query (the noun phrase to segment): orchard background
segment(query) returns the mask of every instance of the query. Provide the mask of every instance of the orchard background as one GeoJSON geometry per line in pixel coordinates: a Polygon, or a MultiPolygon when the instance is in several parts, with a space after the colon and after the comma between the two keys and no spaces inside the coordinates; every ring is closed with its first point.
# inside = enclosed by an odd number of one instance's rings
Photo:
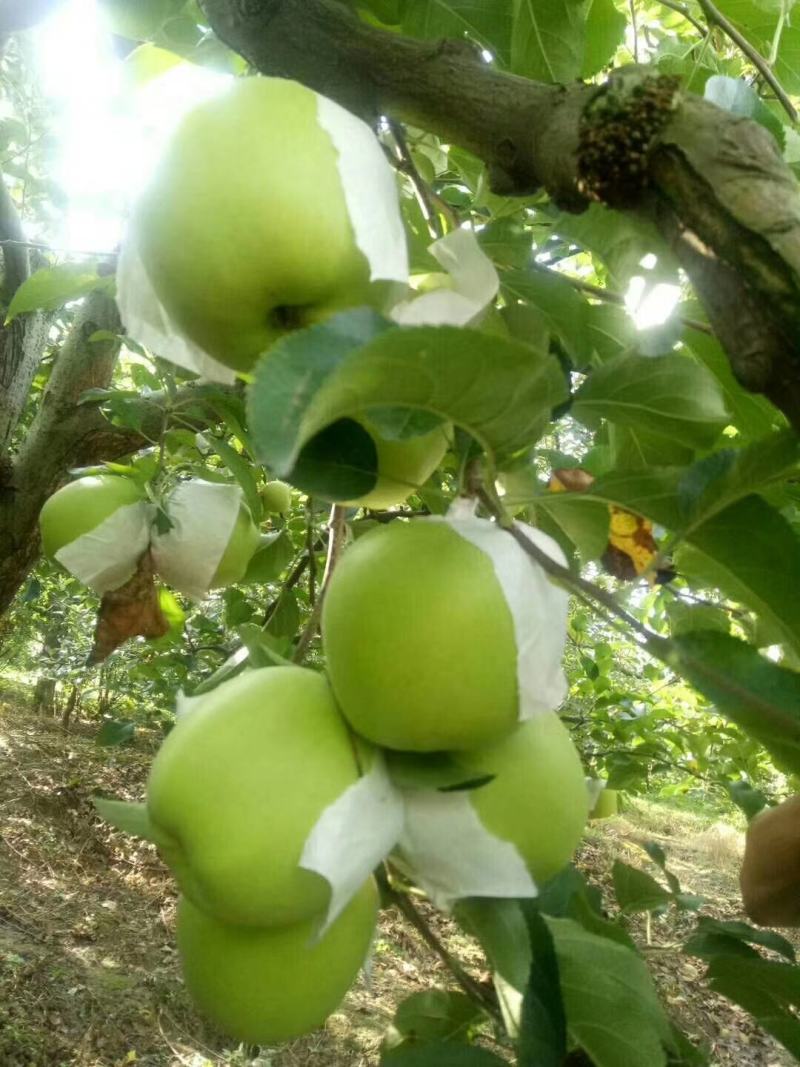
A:
{"type": "MultiPolygon", "coordinates": [[[[746,923],[736,885],[746,819],[795,792],[800,771],[800,517],[797,492],[800,413],[799,27],[791,3],[693,2],[378,0],[350,7],[335,0],[26,0],[0,0],[2,328],[0,354],[0,598],[2,861],[0,872],[0,1059],[10,1064],[359,1064],[655,1067],[659,1064],[785,1064],[800,1058],[800,979],[792,939],[746,923]],[[512,901],[464,907],[445,918],[402,884],[389,885],[371,969],[322,1032],[281,1049],[234,1048],[196,1016],[181,988],[170,934],[175,893],[154,850],[101,823],[92,796],[140,800],[151,758],[173,722],[176,693],[205,691],[244,668],[292,660],[323,667],[317,629],[327,561],[367,530],[412,514],[441,514],[463,493],[502,524],[515,515],[556,538],[570,564],[555,577],[572,594],[565,663],[570,692],[561,710],[590,776],[621,799],[619,814],[590,824],[575,865],[546,886],[535,909],[512,901]],[[286,458],[309,440],[279,436],[273,413],[301,396],[308,425],[325,423],[301,379],[319,358],[314,332],[293,334],[294,371],[276,398],[261,383],[205,384],[123,333],[114,298],[116,258],[127,209],[165,124],[226,77],[257,72],[294,78],[373,123],[396,172],[415,286],[442,270],[427,249],[436,238],[469,228],[498,274],[497,298],[449,341],[433,380],[415,364],[421,334],[395,328],[380,338],[344,353],[324,399],[339,419],[357,388],[375,407],[436,410],[457,426],[451,449],[435,475],[392,511],[337,507],[324,452],[309,449],[301,476],[286,458]],[[159,595],[169,632],[150,642],[134,636],[100,663],[89,664],[99,599],[39,552],[38,517],[45,500],[76,471],[112,470],[148,485],[183,476],[239,485],[267,540],[247,581],[195,602],[164,588],[159,595]],[[264,507],[262,489],[277,477],[296,486],[282,513],[264,507]],[[628,92],[636,82],[654,87],[656,120],[628,92]],[[525,994],[522,1011],[508,1008],[510,986],[525,994]]],[[[362,321],[343,314],[339,328],[357,334],[362,321]]],[[[313,234],[301,233],[313,273],[313,234]]]]}

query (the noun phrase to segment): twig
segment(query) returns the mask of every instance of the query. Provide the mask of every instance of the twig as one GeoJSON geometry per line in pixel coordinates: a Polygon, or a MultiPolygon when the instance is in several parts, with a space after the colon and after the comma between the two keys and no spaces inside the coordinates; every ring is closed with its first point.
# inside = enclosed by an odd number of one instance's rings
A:
{"type": "Polygon", "coordinates": [[[420,174],[412,156],[402,124],[391,118],[386,118],[387,124],[394,139],[397,151],[392,161],[396,168],[408,177],[433,240],[444,236],[445,228],[440,220],[444,218],[452,229],[457,227],[458,221],[449,205],[431,189],[420,174]]]}
{"type": "Polygon", "coordinates": [[[419,912],[408,895],[395,889],[390,882],[387,867],[376,870],[376,876],[384,896],[397,907],[400,912],[421,936],[425,942],[443,962],[457,983],[468,996],[479,1004],[498,1024],[503,1025],[502,1016],[495,1001],[480,984],[463,968],[442,943],[419,912]]]}
{"type": "Polygon", "coordinates": [[[705,37],[708,32],[705,26],[693,17],[688,6],[676,0],[657,0],[660,4],[682,15],[692,26],[696,28],[701,35],[705,37]]]}
{"type": "MultiPolygon", "coordinates": [[[[625,297],[620,293],[586,282],[579,278],[560,271],[556,272],[545,266],[538,265],[533,269],[548,271],[564,279],[574,288],[579,291],[584,292],[602,301],[623,307],[625,306],[625,297]]],[[[714,331],[710,325],[702,321],[687,317],[680,317],[683,324],[689,328],[714,336],[714,331]]]]}
{"type": "Polygon", "coordinates": [[[311,614],[299,639],[292,658],[293,663],[301,663],[304,659],[310,644],[318,630],[325,593],[334,568],[339,557],[346,530],[345,517],[345,508],[339,505],[334,505],[331,509],[328,525],[328,548],[323,580],[311,614]]]}
{"type": "Polygon", "coordinates": [[[635,0],[629,0],[629,8],[630,12],[633,41],[633,54],[634,62],[638,64],[639,62],[639,52],[638,31],[636,15],[635,0]]]}
{"type": "Polygon", "coordinates": [[[316,588],[317,568],[316,555],[314,551],[314,526],[313,521],[314,511],[313,498],[309,495],[306,500],[306,549],[308,560],[308,589],[309,601],[313,609],[316,602],[316,588]]]}
{"type": "Polygon", "coordinates": [[[789,97],[766,60],[713,3],[712,0],[698,0],[699,5],[709,21],[717,25],[736,45],[749,60],[771,88],[792,122],[796,122],[798,118],[797,112],[789,97]]]}

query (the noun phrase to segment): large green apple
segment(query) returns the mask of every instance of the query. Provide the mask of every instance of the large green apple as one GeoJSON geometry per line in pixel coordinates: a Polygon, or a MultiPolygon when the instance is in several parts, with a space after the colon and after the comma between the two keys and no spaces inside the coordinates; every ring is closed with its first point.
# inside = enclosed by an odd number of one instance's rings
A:
{"type": "Polygon", "coordinates": [[[351,739],[325,678],[312,670],[287,666],[247,671],[194,702],[167,737],[153,762],[147,790],[148,811],[163,854],[184,893],[197,905],[226,922],[257,926],[283,925],[303,921],[326,910],[330,899],[329,884],[321,875],[298,866],[306,838],[324,809],[357,780],[359,771],[351,739]]]}
{"type": "Polygon", "coordinates": [[[332,577],[323,606],[322,631],[331,684],[344,714],[357,732],[387,748],[418,751],[470,748],[491,742],[512,730],[518,721],[517,650],[512,616],[488,555],[442,522],[414,520],[378,527],[357,540],[343,556],[332,577]]]}
{"type": "Polygon", "coordinates": [[[314,941],[316,919],[280,928],[262,929],[227,925],[195,908],[185,897],[178,906],[177,937],[186,986],[201,1011],[225,1032],[240,1041],[271,1045],[296,1037],[319,1027],[341,1002],[365,961],[374,931],[377,911],[377,892],[371,878],[320,940],[314,941]]]}
{"type": "Polygon", "coordinates": [[[494,746],[459,754],[458,763],[477,777],[489,774],[496,776],[488,783],[468,792],[469,799],[483,826],[497,837],[512,843],[523,858],[535,880],[540,884],[559,871],[570,859],[581,837],[589,812],[589,798],[580,758],[568,731],[555,712],[539,713],[494,746]]]}
{"type": "Polygon", "coordinates": [[[242,502],[229,540],[210,582],[210,588],[222,588],[240,581],[244,576],[251,559],[261,542],[259,530],[253,521],[249,508],[242,502]]]}
{"type": "Polygon", "coordinates": [[[114,475],[98,475],[79,478],[60,489],[47,500],[40,514],[40,525],[43,552],[52,558],[61,548],[93,530],[121,507],[138,503],[145,499],[142,491],[132,480],[114,475]]]}
{"type": "Polygon", "coordinates": [[[358,506],[379,509],[387,508],[403,502],[418,488],[424,485],[440,464],[450,444],[452,428],[449,424],[443,424],[424,434],[397,440],[391,440],[382,435],[372,422],[364,415],[356,419],[372,438],[376,452],[377,479],[373,488],[365,495],[355,499],[339,502],[351,506],[358,506]]]}
{"type": "Polygon", "coordinates": [[[254,77],[238,80],[225,94],[199,105],[182,120],[135,212],[133,231],[143,262],[156,293],[177,327],[216,360],[240,372],[251,369],[258,355],[289,330],[312,324],[340,310],[365,304],[380,306],[387,296],[386,284],[370,282],[370,264],[357,246],[331,137],[318,121],[318,95],[295,82],[279,78],[254,77]]]}

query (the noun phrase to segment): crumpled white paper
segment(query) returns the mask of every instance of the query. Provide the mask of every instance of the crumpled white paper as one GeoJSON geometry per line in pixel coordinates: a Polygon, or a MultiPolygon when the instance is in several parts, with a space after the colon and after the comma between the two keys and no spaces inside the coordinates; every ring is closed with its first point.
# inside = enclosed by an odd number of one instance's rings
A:
{"type": "Polygon", "coordinates": [[[357,246],[369,263],[371,280],[407,283],[409,272],[406,238],[400,211],[395,175],[373,130],[359,118],[327,97],[317,94],[317,119],[330,138],[337,153],[340,178],[357,246]]]}
{"type": "MultiPolygon", "coordinates": [[[[445,522],[459,535],[485,553],[490,559],[512,616],[517,648],[517,675],[519,699],[519,719],[521,723],[539,713],[553,711],[561,704],[567,693],[567,685],[562,666],[567,629],[568,595],[565,590],[554,584],[540,566],[530,558],[511,536],[489,520],[476,518],[472,501],[458,500],[444,516],[431,516],[419,521],[445,522]]],[[[555,562],[567,566],[566,558],[556,542],[542,531],[516,522],[516,527],[555,562]]]]}
{"type": "Polygon", "coordinates": [[[201,600],[206,594],[229,540],[238,516],[243,494],[239,486],[202,481],[198,479],[181,483],[170,496],[166,505],[167,514],[173,525],[165,534],[154,534],[151,548],[155,569],[167,584],[195,600],[201,600]]]}
{"type": "Polygon", "coordinates": [[[156,294],[130,231],[119,254],[116,281],[118,310],[126,333],[155,354],[210,381],[226,384],[232,383],[236,377],[234,371],[220,363],[180,332],[179,328],[172,323],[169,316],[156,294]]]}
{"type": "Polygon", "coordinates": [[[600,797],[607,785],[607,781],[603,779],[598,779],[587,777],[585,778],[589,799],[589,811],[593,811],[600,797]]]}
{"type": "Polygon", "coordinates": [[[460,228],[434,242],[429,248],[432,255],[450,276],[452,288],[444,288],[416,295],[402,301],[391,310],[390,317],[400,325],[442,325],[465,326],[477,318],[493,301],[499,289],[499,279],[493,264],[483,251],[473,230],[460,228]]]}
{"type": "Polygon", "coordinates": [[[478,817],[470,801],[471,790],[444,792],[432,790],[404,790],[406,818],[399,848],[413,870],[414,876],[436,906],[448,911],[457,899],[474,896],[528,898],[538,895],[537,886],[515,846],[498,838],[487,830],[478,817]]]}
{"type": "Polygon", "coordinates": [[[318,873],[328,881],[331,887],[331,898],[323,927],[317,932],[320,937],[342,912],[357,891],[395,845],[401,834],[404,821],[403,797],[388,777],[382,753],[375,751],[369,770],[323,811],[305,842],[298,866],[318,873]]]}
{"type": "Polygon", "coordinates": [[[150,530],[155,510],[151,503],[141,502],[122,506],[92,530],[59,549],[55,557],[72,575],[101,595],[125,584],[136,572],[138,562],[150,544],[150,530]]]}

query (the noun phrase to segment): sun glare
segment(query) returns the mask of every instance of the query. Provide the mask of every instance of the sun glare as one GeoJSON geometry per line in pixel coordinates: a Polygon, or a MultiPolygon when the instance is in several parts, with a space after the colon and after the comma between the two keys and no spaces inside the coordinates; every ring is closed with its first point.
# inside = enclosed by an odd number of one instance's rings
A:
{"type": "Polygon", "coordinates": [[[130,57],[123,61],[116,54],[96,0],[71,0],[36,30],[36,44],[42,87],[54,110],[58,152],[53,177],[67,196],[67,205],[56,232],[48,235],[53,244],[68,251],[108,252],[115,248],[121,237],[128,206],[152,168],[164,138],[178,119],[194,102],[218,91],[227,79],[224,75],[181,61],[164,74],[144,83],[137,81],[137,67],[130,57]]]}

